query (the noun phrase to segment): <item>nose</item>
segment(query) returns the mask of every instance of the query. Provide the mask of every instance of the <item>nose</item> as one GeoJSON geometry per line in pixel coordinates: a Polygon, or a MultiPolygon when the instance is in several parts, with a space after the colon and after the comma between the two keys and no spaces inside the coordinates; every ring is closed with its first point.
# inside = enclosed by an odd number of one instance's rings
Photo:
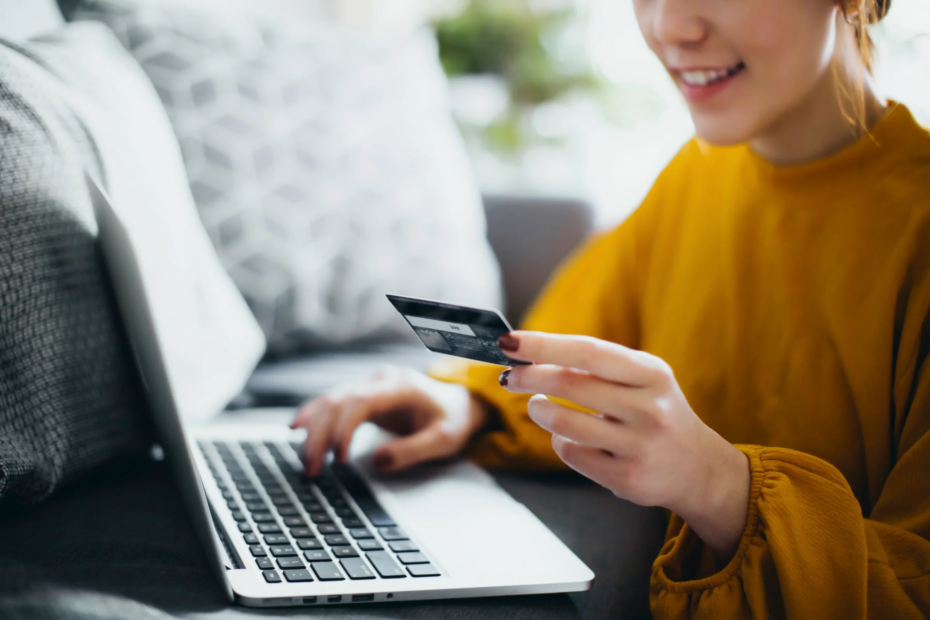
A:
{"type": "Polygon", "coordinates": [[[656,40],[667,46],[689,46],[703,41],[707,37],[708,25],[698,11],[698,5],[703,4],[694,0],[653,0],[652,33],[656,40]]]}

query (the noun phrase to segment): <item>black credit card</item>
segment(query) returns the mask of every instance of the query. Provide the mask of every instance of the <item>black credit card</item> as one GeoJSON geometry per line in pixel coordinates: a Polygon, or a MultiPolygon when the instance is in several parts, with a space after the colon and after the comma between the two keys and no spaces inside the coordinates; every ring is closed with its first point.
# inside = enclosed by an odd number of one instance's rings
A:
{"type": "Polygon", "coordinates": [[[426,347],[435,352],[505,366],[526,365],[531,363],[508,358],[498,345],[498,337],[513,330],[498,310],[469,307],[423,299],[392,295],[386,295],[389,300],[405,319],[426,347]]]}

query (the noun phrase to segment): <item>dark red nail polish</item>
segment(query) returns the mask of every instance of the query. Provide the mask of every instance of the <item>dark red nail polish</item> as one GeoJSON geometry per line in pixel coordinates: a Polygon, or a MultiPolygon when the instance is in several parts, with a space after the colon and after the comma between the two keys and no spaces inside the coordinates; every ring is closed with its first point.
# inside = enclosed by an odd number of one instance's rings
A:
{"type": "Polygon", "coordinates": [[[503,335],[499,337],[498,342],[500,348],[505,351],[510,352],[516,352],[519,347],[519,340],[515,337],[508,333],[503,335]]]}
{"type": "Polygon", "coordinates": [[[508,368],[502,372],[499,376],[499,382],[502,387],[507,387],[509,379],[509,375],[512,370],[508,368]]]}
{"type": "Polygon", "coordinates": [[[387,453],[379,453],[373,456],[372,461],[375,468],[379,470],[384,470],[389,468],[393,465],[394,461],[393,456],[387,453]]]}

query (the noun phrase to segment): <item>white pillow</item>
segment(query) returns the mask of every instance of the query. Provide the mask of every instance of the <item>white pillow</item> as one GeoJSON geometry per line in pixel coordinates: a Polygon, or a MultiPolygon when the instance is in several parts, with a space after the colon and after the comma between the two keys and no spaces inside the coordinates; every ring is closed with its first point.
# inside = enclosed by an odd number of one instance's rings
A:
{"type": "Polygon", "coordinates": [[[265,340],[246,304],[223,269],[200,222],[188,187],[181,155],[170,124],[149,80],[106,27],[96,23],[74,23],[55,33],[33,39],[25,48],[70,86],[73,107],[78,111],[100,153],[108,192],[124,216],[139,255],[147,289],[152,292],[153,312],[179,410],[187,422],[203,421],[222,411],[226,404],[239,393],[264,352],[265,340]]]}
{"type": "Polygon", "coordinates": [[[82,0],[74,18],[102,20],[110,25],[152,80],[168,112],[183,151],[192,190],[203,221],[223,263],[259,320],[273,353],[411,333],[383,294],[394,293],[456,301],[470,305],[497,306],[502,302],[499,267],[488,243],[480,194],[448,106],[446,81],[438,59],[434,36],[426,30],[385,38],[328,26],[297,31],[173,6],[126,0],[82,0]]]}

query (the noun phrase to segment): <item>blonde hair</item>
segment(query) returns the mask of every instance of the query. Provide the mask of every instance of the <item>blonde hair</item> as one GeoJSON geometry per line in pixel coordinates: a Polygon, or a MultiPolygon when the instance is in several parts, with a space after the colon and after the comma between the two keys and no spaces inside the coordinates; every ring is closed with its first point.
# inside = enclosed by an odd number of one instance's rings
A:
{"type": "Polygon", "coordinates": [[[874,44],[867,29],[882,20],[889,10],[892,0],[837,0],[846,22],[851,26],[854,41],[857,47],[860,62],[846,69],[853,78],[851,88],[838,78],[839,95],[845,108],[851,108],[846,111],[847,119],[856,131],[866,131],[865,80],[870,79],[874,67],[875,49],[874,44]]]}

